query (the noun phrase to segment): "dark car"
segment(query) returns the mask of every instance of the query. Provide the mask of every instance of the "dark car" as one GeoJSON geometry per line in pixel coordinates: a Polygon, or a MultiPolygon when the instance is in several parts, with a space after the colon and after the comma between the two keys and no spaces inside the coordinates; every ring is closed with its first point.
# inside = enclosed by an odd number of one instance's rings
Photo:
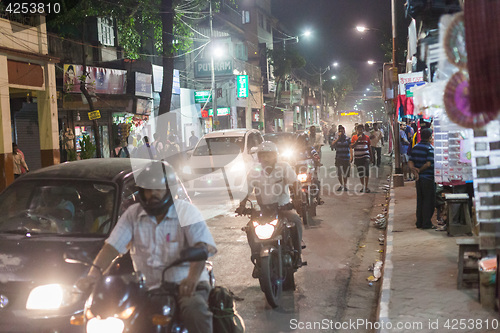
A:
{"type": "MultiPolygon", "coordinates": [[[[52,166],[35,171],[19,178],[0,195],[0,332],[72,332],[70,317],[83,309],[86,298],[73,287],[76,281],[87,274],[89,268],[83,265],[66,263],[64,258],[78,256],[93,260],[120,216],[127,208],[138,200],[133,171],[146,165],[150,161],[135,159],[91,159],[52,166]]],[[[132,270],[130,258],[124,255],[114,267],[123,271],[132,270]]],[[[170,185],[175,198],[188,199],[182,184],[170,185]]]]}
{"type": "Polygon", "coordinates": [[[290,161],[294,156],[295,149],[296,145],[296,139],[297,135],[295,133],[283,132],[278,132],[276,133],[267,133],[263,136],[265,141],[270,141],[276,144],[278,148],[281,159],[285,161],[290,161]]]}

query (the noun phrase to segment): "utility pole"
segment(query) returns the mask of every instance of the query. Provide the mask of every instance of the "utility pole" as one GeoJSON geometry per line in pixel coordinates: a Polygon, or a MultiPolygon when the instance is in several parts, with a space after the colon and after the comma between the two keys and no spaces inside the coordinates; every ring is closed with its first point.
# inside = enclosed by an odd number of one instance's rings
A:
{"type": "Polygon", "coordinates": [[[212,124],[212,129],[215,129],[215,125],[217,121],[217,90],[215,78],[214,57],[214,39],[213,24],[213,20],[212,1],[210,1],[210,33],[211,41],[210,45],[211,45],[210,51],[211,57],[211,84],[212,106],[213,111],[212,124]]]}
{"type": "Polygon", "coordinates": [[[392,27],[392,50],[393,82],[394,86],[393,103],[394,118],[393,123],[394,145],[393,149],[395,156],[395,173],[400,175],[402,171],[400,157],[400,147],[399,145],[400,141],[399,132],[398,117],[396,107],[396,100],[399,95],[398,86],[398,72],[396,54],[396,13],[395,0],[391,0],[392,27]]]}
{"type": "MultiPolygon", "coordinates": [[[[320,98],[320,118],[324,117],[323,116],[323,98],[322,81],[322,74],[321,67],[319,68],[320,80],[319,84],[320,98]]],[[[319,124],[319,120],[318,118],[318,122],[319,124]]]]}

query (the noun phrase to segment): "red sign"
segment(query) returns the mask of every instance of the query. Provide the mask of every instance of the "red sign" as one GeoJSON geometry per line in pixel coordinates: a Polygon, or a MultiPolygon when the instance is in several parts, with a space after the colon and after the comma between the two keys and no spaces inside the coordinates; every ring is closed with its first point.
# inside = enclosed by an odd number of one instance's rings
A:
{"type": "Polygon", "coordinates": [[[208,110],[201,110],[201,114],[202,118],[208,118],[208,110]]]}

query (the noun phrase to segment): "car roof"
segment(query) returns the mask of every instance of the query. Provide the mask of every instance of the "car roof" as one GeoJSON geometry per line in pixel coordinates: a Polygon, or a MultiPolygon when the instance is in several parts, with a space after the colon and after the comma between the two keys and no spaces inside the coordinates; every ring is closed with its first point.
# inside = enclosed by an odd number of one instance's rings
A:
{"type": "Polygon", "coordinates": [[[240,128],[236,129],[232,129],[215,131],[208,133],[204,135],[204,138],[208,138],[225,136],[232,137],[238,137],[245,136],[246,133],[251,132],[257,132],[258,134],[258,131],[254,129],[249,129],[240,128]]]}
{"type": "Polygon", "coordinates": [[[47,167],[26,174],[19,180],[31,180],[52,178],[65,179],[81,179],[101,181],[113,181],[117,178],[122,178],[133,171],[133,169],[139,168],[151,161],[144,159],[114,158],[105,158],[99,159],[95,158],[91,159],[68,162],[47,167]]]}

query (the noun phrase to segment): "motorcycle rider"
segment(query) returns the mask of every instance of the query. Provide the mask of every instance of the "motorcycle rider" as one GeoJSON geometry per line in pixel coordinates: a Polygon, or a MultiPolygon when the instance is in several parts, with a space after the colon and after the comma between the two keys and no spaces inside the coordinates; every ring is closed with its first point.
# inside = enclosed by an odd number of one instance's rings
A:
{"type": "Polygon", "coordinates": [[[322,135],[321,131],[317,132],[315,126],[313,125],[314,126],[310,126],[309,133],[310,131],[310,139],[311,143],[314,148],[318,153],[321,160],[321,148],[324,144],[323,133],[322,135]]]}
{"type": "MultiPolygon", "coordinates": [[[[286,162],[278,161],[278,149],[276,145],[269,141],[264,141],[258,146],[257,153],[259,163],[249,173],[247,178],[248,186],[248,192],[246,197],[242,199],[239,206],[236,210],[237,214],[242,215],[245,210],[245,205],[250,194],[255,191],[257,201],[260,206],[278,204],[280,216],[295,224],[295,226],[292,230],[292,236],[294,248],[298,251],[299,266],[301,262],[302,226],[301,218],[297,214],[292,211],[293,206],[290,200],[289,186],[295,186],[297,181],[297,175],[291,166],[286,162]]],[[[252,276],[259,277],[259,267],[255,266],[252,276]]]]}
{"type": "MultiPolygon", "coordinates": [[[[104,272],[115,258],[126,253],[129,249],[135,270],[143,273],[146,278],[146,286],[151,290],[160,286],[163,268],[178,258],[182,249],[193,246],[206,248],[210,256],[217,252],[214,241],[201,213],[190,202],[182,200],[175,200],[171,190],[177,179],[172,168],[164,163],[155,161],[147,165],[136,178],[136,182],[139,192],[139,203],[134,204],[127,209],[120,218],[94,261],[94,265],[89,272],[88,276],[78,282],[77,286],[84,290],[96,281],[101,275],[96,266],[104,272]]],[[[209,310],[207,301],[210,289],[208,272],[205,268],[205,261],[199,261],[176,266],[166,271],[165,280],[179,284],[179,298],[180,316],[183,324],[189,332],[212,332],[212,314],[209,310]]]]}
{"type": "MultiPolygon", "coordinates": [[[[314,178],[319,187],[320,187],[318,171],[321,165],[320,160],[320,156],[316,150],[311,144],[309,140],[309,136],[305,133],[301,133],[297,138],[297,142],[298,160],[312,159],[314,163],[315,168],[314,169],[314,178]]],[[[317,198],[318,205],[321,205],[325,202],[321,200],[319,191],[317,198]]]]}

